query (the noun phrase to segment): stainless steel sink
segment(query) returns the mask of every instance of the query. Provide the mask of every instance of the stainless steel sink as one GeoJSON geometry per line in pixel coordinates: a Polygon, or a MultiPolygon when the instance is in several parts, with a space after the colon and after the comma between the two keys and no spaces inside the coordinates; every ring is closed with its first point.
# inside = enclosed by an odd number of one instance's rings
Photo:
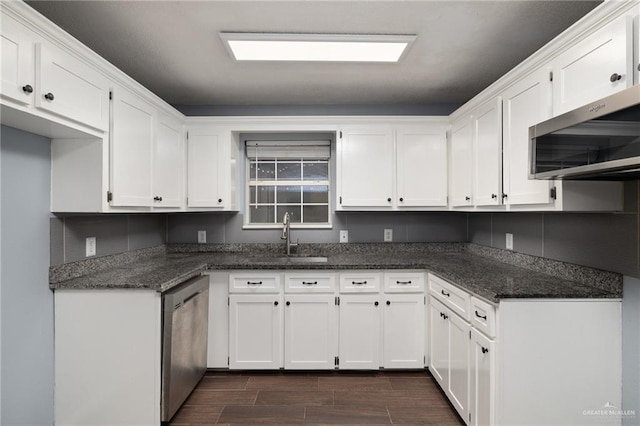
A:
{"type": "Polygon", "coordinates": [[[329,258],[325,257],[299,256],[284,256],[280,257],[253,257],[248,259],[252,262],[259,263],[270,263],[285,264],[290,263],[294,264],[301,263],[326,263],[329,258]]]}

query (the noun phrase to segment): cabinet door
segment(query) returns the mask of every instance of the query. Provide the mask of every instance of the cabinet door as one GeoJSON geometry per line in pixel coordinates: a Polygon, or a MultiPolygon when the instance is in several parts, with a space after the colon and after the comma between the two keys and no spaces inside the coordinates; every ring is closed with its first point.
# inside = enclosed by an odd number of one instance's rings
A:
{"type": "Polygon", "coordinates": [[[553,114],[556,116],[616,92],[633,85],[633,67],[632,18],[628,16],[621,16],[598,30],[553,60],[553,114]]]}
{"type": "Polygon", "coordinates": [[[183,193],[183,166],[184,162],[183,147],[183,134],[182,125],[178,121],[166,116],[159,116],[154,159],[153,163],[154,175],[153,183],[154,201],[154,206],[159,207],[179,207],[182,205],[183,193]]]}
{"type": "Polygon", "coordinates": [[[230,316],[229,321],[229,369],[278,369],[283,366],[282,353],[283,341],[282,337],[283,319],[282,296],[278,294],[263,295],[233,294],[229,297],[230,316]]]}
{"type": "Polygon", "coordinates": [[[501,109],[502,105],[501,98],[497,98],[486,103],[474,112],[472,120],[475,161],[474,174],[475,178],[474,201],[475,206],[485,206],[500,205],[502,201],[502,114],[501,109]]]}
{"type": "Polygon", "coordinates": [[[490,425],[495,424],[494,410],[495,392],[495,342],[484,335],[475,329],[472,329],[471,348],[470,377],[470,400],[469,402],[471,425],[490,425]]]}
{"type": "Polygon", "coordinates": [[[447,206],[447,161],[446,136],[444,131],[432,130],[425,128],[401,128],[397,130],[396,153],[396,171],[397,181],[396,202],[398,207],[422,207],[447,206]]]}
{"type": "Polygon", "coordinates": [[[361,294],[357,295],[341,295],[339,310],[340,314],[339,325],[339,369],[356,370],[362,369],[371,370],[378,370],[381,365],[379,360],[381,337],[380,330],[382,314],[379,294],[361,294]]]}
{"type": "Polygon", "coordinates": [[[111,189],[113,196],[111,206],[153,206],[153,167],[154,131],[156,123],[156,111],[152,106],[134,94],[125,90],[114,90],[113,97],[113,111],[111,137],[111,189]]]}
{"type": "Polygon", "coordinates": [[[83,62],[60,50],[46,44],[36,43],[36,73],[35,104],[38,108],[69,119],[96,129],[107,131],[109,124],[109,89],[107,79],[100,73],[83,62]]]}
{"type": "Polygon", "coordinates": [[[423,294],[384,294],[383,338],[383,368],[422,368],[424,364],[424,307],[425,299],[423,294]]]}
{"type": "Polygon", "coordinates": [[[550,197],[550,189],[554,182],[550,181],[529,179],[529,127],[547,119],[551,118],[552,103],[551,92],[551,83],[549,79],[548,69],[544,68],[537,71],[509,88],[503,95],[503,168],[505,203],[511,205],[534,204],[548,204],[554,201],[550,197]]]}
{"type": "Polygon", "coordinates": [[[449,376],[447,392],[453,405],[463,419],[467,419],[469,411],[469,372],[470,350],[470,325],[455,314],[448,314],[449,334],[449,376]]]}
{"type": "Polygon", "coordinates": [[[452,125],[451,136],[451,206],[456,207],[469,206],[473,205],[473,153],[472,128],[470,118],[465,118],[460,121],[452,125]]]}
{"type": "Polygon", "coordinates": [[[226,174],[230,173],[228,163],[224,160],[228,158],[227,149],[228,142],[221,132],[215,129],[190,131],[187,143],[187,207],[202,207],[222,209],[229,204],[228,185],[226,174]]]}
{"type": "Polygon", "coordinates": [[[284,365],[285,369],[335,369],[335,357],[338,353],[337,346],[338,340],[337,317],[337,308],[334,295],[330,294],[286,294],[285,299],[285,308],[284,365]]]}
{"type": "Polygon", "coordinates": [[[445,391],[448,387],[449,344],[448,341],[449,335],[447,318],[450,314],[447,308],[442,304],[437,301],[431,296],[429,296],[429,341],[430,358],[429,365],[429,370],[436,380],[445,391]]]}
{"type": "Polygon", "coordinates": [[[358,128],[344,129],[338,147],[338,206],[345,207],[380,207],[391,208],[393,193],[393,133],[390,127],[382,126],[380,127],[358,128]]]}
{"type": "Polygon", "coordinates": [[[33,102],[35,81],[34,70],[34,43],[35,35],[16,21],[3,13],[0,17],[1,22],[0,45],[0,94],[3,99],[7,99],[21,105],[28,105],[33,102]]]}

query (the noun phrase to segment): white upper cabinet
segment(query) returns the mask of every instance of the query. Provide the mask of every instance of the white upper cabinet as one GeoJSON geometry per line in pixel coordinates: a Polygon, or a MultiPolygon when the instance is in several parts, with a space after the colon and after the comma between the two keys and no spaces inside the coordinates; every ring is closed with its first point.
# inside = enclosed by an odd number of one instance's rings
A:
{"type": "Polygon", "coordinates": [[[230,209],[232,205],[230,183],[230,132],[225,132],[214,126],[188,127],[187,154],[187,207],[193,207],[213,209],[230,209]]]}
{"type": "Polygon", "coordinates": [[[107,131],[109,122],[109,84],[107,79],[99,72],[80,60],[64,52],[45,43],[36,43],[36,72],[35,105],[38,108],[99,130],[107,131]]]}
{"type": "Polygon", "coordinates": [[[135,94],[125,90],[114,90],[113,97],[111,141],[111,178],[112,206],[143,207],[150,207],[154,204],[153,177],[153,153],[157,113],[154,107],[135,94]]]}
{"type": "Polygon", "coordinates": [[[456,207],[473,206],[473,151],[472,124],[469,117],[464,117],[458,121],[451,124],[450,149],[451,153],[450,157],[451,171],[450,175],[451,187],[451,206],[456,207]]]}
{"type": "Polygon", "coordinates": [[[398,207],[434,207],[447,205],[447,154],[446,135],[444,129],[431,128],[424,126],[398,128],[396,135],[396,172],[397,182],[395,198],[398,207]]]}
{"type": "Polygon", "coordinates": [[[10,17],[5,14],[0,14],[1,23],[0,46],[1,63],[0,68],[0,96],[4,99],[22,105],[29,105],[33,103],[35,82],[34,51],[34,42],[36,35],[10,17]]]}
{"type": "Polygon", "coordinates": [[[553,73],[553,114],[556,116],[616,92],[633,85],[634,64],[633,59],[633,20],[631,16],[623,15],[607,24],[573,46],[555,58],[552,63],[553,73]]]}
{"type": "Polygon", "coordinates": [[[184,147],[183,126],[180,121],[165,114],[160,114],[158,124],[153,166],[154,172],[154,206],[161,207],[179,207],[183,206],[184,182],[184,147]]]}
{"type": "Polygon", "coordinates": [[[501,109],[502,105],[501,98],[497,97],[479,107],[472,115],[472,135],[474,146],[474,205],[479,206],[493,206],[502,204],[502,114],[501,109]]]}
{"type": "Polygon", "coordinates": [[[338,207],[366,207],[391,208],[393,199],[393,143],[394,139],[393,130],[390,126],[347,127],[341,131],[342,136],[338,142],[338,207]]]}
{"type": "Polygon", "coordinates": [[[555,181],[529,179],[529,127],[547,119],[551,118],[552,110],[551,83],[548,69],[542,68],[511,86],[502,94],[503,102],[503,155],[504,203],[510,205],[523,205],[546,204],[554,202],[550,195],[550,189],[555,181]]]}
{"type": "Polygon", "coordinates": [[[343,129],[342,136],[338,141],[338,186],[337,203],[338,209],[399,210],[422,210],[447,206],[447,164],[446,119],[436,119],[430,124],[397,124],[350,127],[343,129]]]}

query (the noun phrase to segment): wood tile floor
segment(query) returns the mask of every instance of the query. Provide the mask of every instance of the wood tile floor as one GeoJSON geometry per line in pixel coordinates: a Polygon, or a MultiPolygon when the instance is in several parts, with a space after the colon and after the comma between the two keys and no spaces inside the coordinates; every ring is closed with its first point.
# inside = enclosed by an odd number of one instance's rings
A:
{"type": "Polygon", "coordinates": [[[205,425],[291,425],[295,424],[386,425],[390,424],[417,425],[464,425],[428,371],[412,372],[322,372],[318,373],[276,372],[271,373],[253,372],[208,372],[172,420],[170,426],[205,425]]]}

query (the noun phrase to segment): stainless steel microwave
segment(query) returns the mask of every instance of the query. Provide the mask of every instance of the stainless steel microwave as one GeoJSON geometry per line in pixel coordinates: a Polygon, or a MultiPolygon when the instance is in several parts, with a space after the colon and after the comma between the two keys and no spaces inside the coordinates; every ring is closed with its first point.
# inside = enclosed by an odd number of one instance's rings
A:
{"type": "Polygon", "coordinates": [[[640,179],[640,85],[636,85],[600,100],[540,123],[529,128],[530,178],[539,179],[621,180],[640,179]]]}

